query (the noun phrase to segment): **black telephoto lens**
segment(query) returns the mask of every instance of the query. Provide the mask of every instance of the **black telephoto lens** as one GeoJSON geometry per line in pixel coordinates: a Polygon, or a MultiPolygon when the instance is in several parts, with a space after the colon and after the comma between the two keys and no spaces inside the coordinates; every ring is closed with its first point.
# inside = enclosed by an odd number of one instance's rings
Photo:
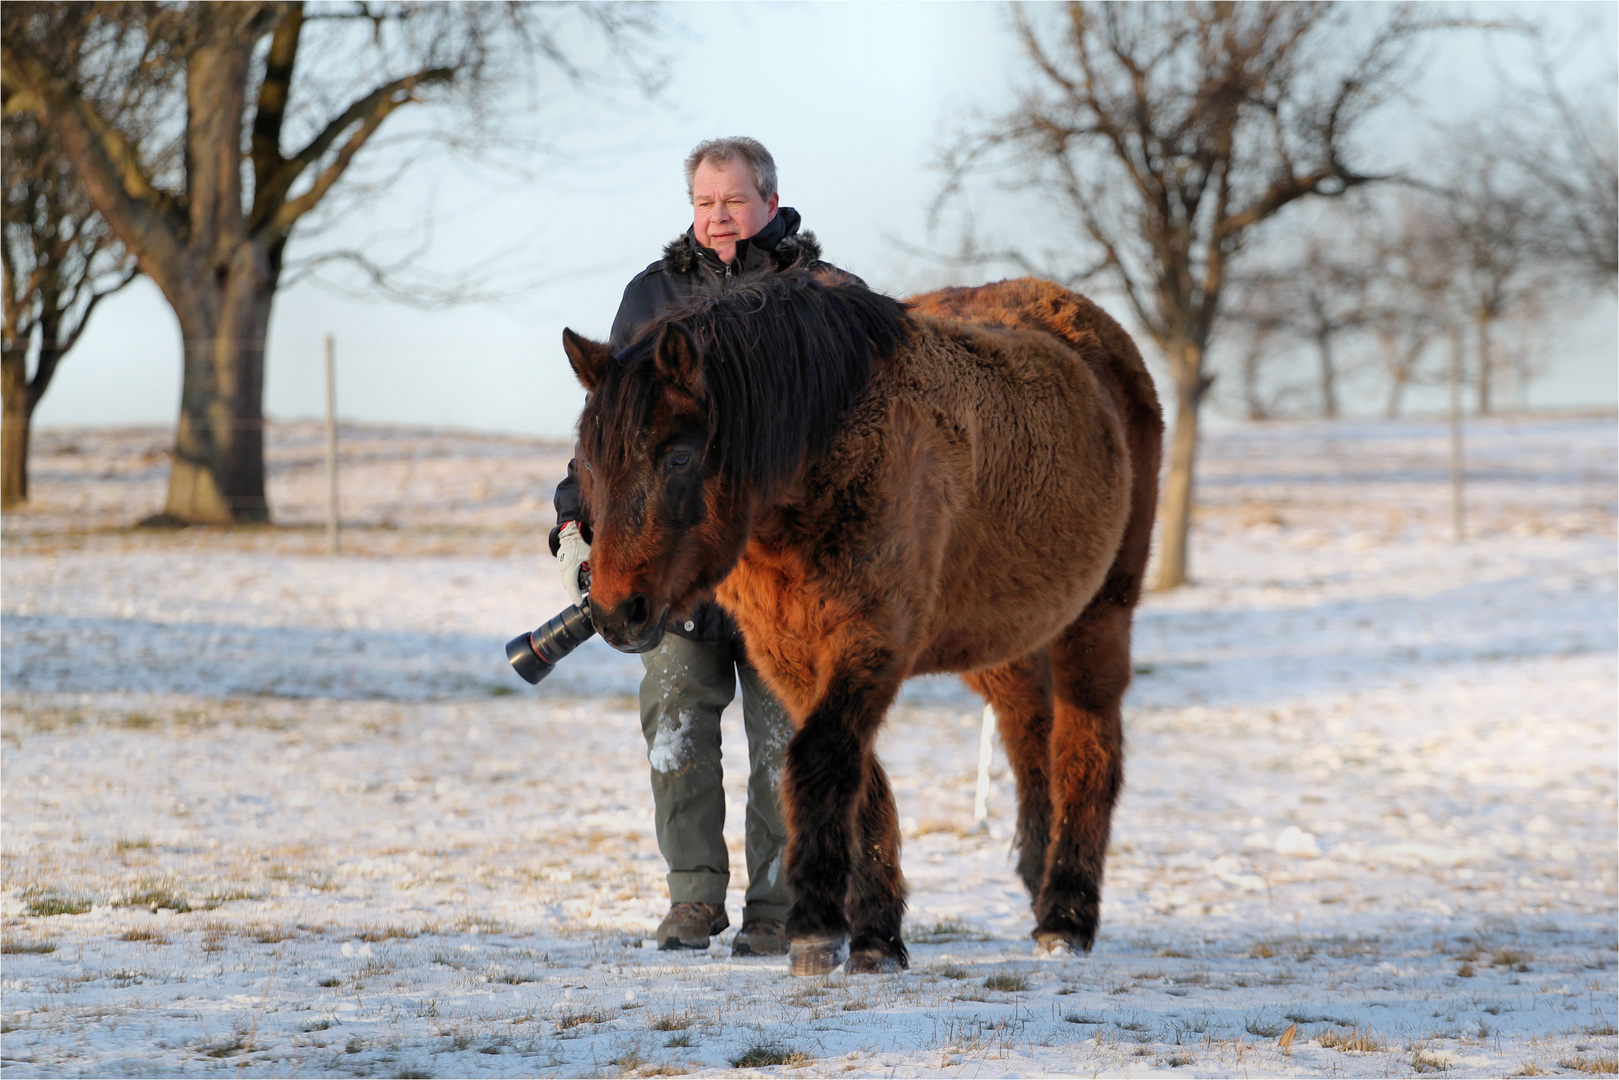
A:
{"type": "Polygon", "coordinates": [[[595,634],[588,611],[578,606],[570,606],[532,632],[518,636],[507,643],[506,652],[509,661],[518,674],[530,684],[537,684],[550,674],[556,664],[595,634]]]}

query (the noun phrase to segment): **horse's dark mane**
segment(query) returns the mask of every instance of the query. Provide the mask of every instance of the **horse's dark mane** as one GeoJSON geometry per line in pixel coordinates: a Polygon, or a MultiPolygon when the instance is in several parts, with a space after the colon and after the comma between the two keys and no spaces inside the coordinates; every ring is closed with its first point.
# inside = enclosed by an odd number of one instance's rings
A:
{"type": "Polygon", "coordinates": [[[795,271],[761,276],[703,293],[648,326],[610,362],[581,419],[581,447],[587,459],[615,472],[635,455],[656,406],[668,389],[654,375],[656,345],[665,327],[675,323],[691,335],[701,356],[710,465],[732,480],[772,493],[795,475],[804,460],[823,452],[870,378],[874,359],[889,357],[907,334],[908,319],[901,303],[852,281],[830,281],[810,273],[795,271]]]}

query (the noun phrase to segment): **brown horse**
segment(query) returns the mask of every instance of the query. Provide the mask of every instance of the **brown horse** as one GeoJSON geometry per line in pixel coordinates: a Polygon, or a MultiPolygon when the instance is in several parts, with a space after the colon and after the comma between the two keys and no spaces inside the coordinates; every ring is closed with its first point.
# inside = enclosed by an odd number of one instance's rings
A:
{"type": "Polygon", "coordinates": [[[880,722],[907,676],[957,671],[994,706],[1019,791],[1019,871],[1033,898],[1037,950],[1088,949],[1094,940],[1111,812],[1122,781],[1121,700],[1130,678],[1129,635],[1149,549],[1162,435],[1161,411],[1143,361],[1126,332],[1089,300],[1032,278],[934,293],[904,305],[850,282],[788,272],[705,297],[652,325],[620,354],[565,330],[565,351],[590,396],[581,421],[582,494],[594,525],[590,605],[595,626],[615,648],[642,652],[658,645],[666,623],[715,595],[743,630],[749,655],[798,726],[786,753],[782,792],[788,827],[790,971],[823,975],[848,957],[848,972],[905,968],[900,836],[892,791],[872,748],[880,722]]]}

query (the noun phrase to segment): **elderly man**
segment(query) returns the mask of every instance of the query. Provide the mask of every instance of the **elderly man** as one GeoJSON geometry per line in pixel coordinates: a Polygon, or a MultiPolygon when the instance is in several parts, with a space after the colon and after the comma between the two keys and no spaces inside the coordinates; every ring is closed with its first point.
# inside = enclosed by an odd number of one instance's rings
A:
{"type": "MultiPolygon", "coordinates": [[[[789,950],[784,921],[788,903],[782,864],[786,835],[776,792],[782,755],[793,731],[790,720],[748,661],[736,628],[724,611],[710,602],[681,624],[671,625],[659,648],[643,656],[646,672],[640,691],[642,725],[648,748],[658,844],[667,864],[671,907],[655,933],[660,949],[707,948],[711,937],[730,925],[724,906],[730,865],[723,835],[725,804],[722,787],[720,715],[741,684],[750,766],[744,845],[749,879],[741,927],[733,941],[734,955],[779,955],[789,950]]],[[[609,338],[615,350],[626,346],[646,324],[695,293],[751,272],[775,272],[793,266],[824,269],[813,233],[799,233],[800,215],[778,203],[775,163],[765,147],[752,138],[727,138],[700,143],[685,160],[685,175],[693,213],[693,225],[627,286],[609,338]]],[[[578,570],[588,562],[591,531],[580,504],[573,462],[554,499],[559,519],[550,544],[562,565],[564,583],[576,603],[582,601],[578,570]]]]}

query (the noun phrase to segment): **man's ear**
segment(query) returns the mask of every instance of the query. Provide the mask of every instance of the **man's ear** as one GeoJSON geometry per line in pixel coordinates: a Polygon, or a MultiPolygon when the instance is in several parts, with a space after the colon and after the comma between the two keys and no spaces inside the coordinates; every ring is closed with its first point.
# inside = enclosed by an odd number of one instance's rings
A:
{"type": "Polygon", "coordinates": [[[606,365],[611,359],[611,349],[606,345],[583,337],[566,328],[562,335],[564,349],[574,373],[586,390],[593,393],[601,381],[606,365]]]}
{"type": "Polygon", "coordinates": [[[702,377],[700,363],[695,343],[685,329],[675,322],[664,325],[656,344],[654,371],[659,380],[694,397],[700,396],[702,377]]]}

